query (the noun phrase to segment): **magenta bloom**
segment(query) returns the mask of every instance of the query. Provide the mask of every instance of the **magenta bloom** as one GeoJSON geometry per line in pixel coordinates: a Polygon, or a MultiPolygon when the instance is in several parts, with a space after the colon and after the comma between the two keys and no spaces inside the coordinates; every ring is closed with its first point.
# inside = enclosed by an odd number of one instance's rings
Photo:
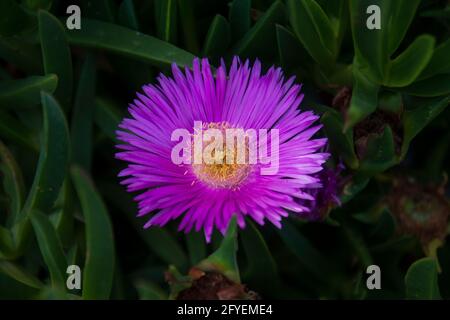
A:
{"type": "MultiPolygon", "coordinates": [[[[311,199],[311,194],[307,192],[310,187],[320,188],[320,180],[316,175],[322,170],[328,154],[321,151],[328,141],[324,138],[312,138],[320,129],[321,125],[313,125],[319,118],[310,111],[300,112],[298,108],[302,100],[301,86],[294,83],[294,78],[285,80],[281,69],[272,67],[264,74],[258,60],[251,66],[247,60],[243,64],[235,57],[228,73],[223,63],[214,72],[206,59],[194,59],[192,70],[186,67],[183,73],[174,63],[172,67],[172,77],[159,76],[157,85],[147,85],[143,87],[144,94],[137,93],[137,97],[129,107],[130,117],[123,120],[117,133],[118,139],[124,143],[117,146],[121,151],[116,154],[117,158],[125,161],[129,164],[118,176],[127,178],[122,181],[129,192],[142,191],[135,199],[139,204],[139,216],[156,212],[143,227],[162,226],[171,220],[181,218],[179,229],[188,232],[194,228],[197,232],[204,229],[205,237],[209,242],[214,226],[224,235],[232,216],[236,215],[238,226],[245,228],[245,216],[249,217],[261,225],[268,220],[280,229],[282,217],[288,216],[287,210],[302,216],[309,209],[300,203],[305,199],[311,199]],[[171,155],[173,148],[178,142],[171,139],[172,132],[181,128],[188,131],[193,137],[197,134],[194,128],[194,121],[201,121],[205,127],[217,129],[222,132],[227,128],[252,129],[257,131],[265,129],[279,129],[279,161],[277,173],[263,176],[260,169],[267,165],[262,163],[251,164],[225,163],[175,164],[171,155]]],[[[271,147],[270,142],[267,148],[270,155],[271,147]]]]}
{"type": "Polygon", "coordinates": [[[332,169],[330,168],[326,168],[313,176],[317,177],[321,182],[311,184],[307,190],[307,192],[311,198],[307,200],[303,199],[298,202],[309,209],[307,214],[304,216],[309,220],[321,220],[325,218],[333,207],[341,205],[341,202],[338,195],[340,187],[339,185],[340,173],[344,168],[343,164],[339,164],[336,168],[332,169]]]}

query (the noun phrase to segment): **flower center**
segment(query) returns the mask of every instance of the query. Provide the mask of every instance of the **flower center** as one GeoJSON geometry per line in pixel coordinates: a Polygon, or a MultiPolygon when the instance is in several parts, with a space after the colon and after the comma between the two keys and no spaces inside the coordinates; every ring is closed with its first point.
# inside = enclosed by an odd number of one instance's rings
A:
{"type": "MultiPolygon", "coordinates": [[[[213,188],[220,188],[237,189],[248,176],[250,173],[252,168],[248,161],[248,139],[246,138],[244,146],[245,156],[245,163],[239,163],[238,158],[238,151],[239,143],[237,142],[230,146],[226,145],[226,129],[230,129],[230,125],[226,122],[212,122],[203,125],[206,130],[211,128],[221,130],[223,139],[221,147],[211,148],[210,144],[215,143],[214,141],[203,142],[202,149],[200,150],[193,148],[197,153],[201,153],[202,163],[200,164],[195,164],[193,160],[192,169],[198,180],[199,180],[213,188]],[[208,163],[205,159],[204,151],[207,147],[211,150],[210,156],[214,159],[214,163],[208,163]]],[[[196,135],[203,134],[198,132],[194,132],[194,142],[196,135]]],[[[195,158],[195,153],[193,155],[195,158]]]]}

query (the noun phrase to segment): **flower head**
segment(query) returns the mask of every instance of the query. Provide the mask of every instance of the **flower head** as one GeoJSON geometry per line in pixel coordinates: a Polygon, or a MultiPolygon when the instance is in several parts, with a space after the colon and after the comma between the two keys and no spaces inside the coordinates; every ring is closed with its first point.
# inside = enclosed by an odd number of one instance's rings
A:
{"type": "Polygon", "coordinates": [[[129,192],[142,191],[135,199],[139,204],[139,216],[145,215],[158,210],[143,227],[162,226],[172,219],[182,218],[178,229],[187,232],[193,229],[197,231],[203,229],[208,242],[215,226],[222,234],[226,232],[230,220],[235,214],[239,227],[245,227],[245,217],[249,217],[261,225],[267,220],[281,228],[280,220],[288,215],[286,210],[302,215],[309,210],[299,200],[312,198],[307,191],[312,186],[320,189],[320,179],[315,175],[322,170],[328,154],[322,151],[327,142],[326,138],[312,138],[320,129],[322,125],[315,125],[318,116],[309,111],[302,112],[297,109],[303,98],[300,85],[294,83],[294,77],[286,81],[280,68],[273,67],[263,74],[259,60],[252,65],[235,57],[228,73],[223,62],[215,71],[215,76],[207,60],[194,59],[192,70],[186,67],[183,72],[174,63],[171,78],[161,74],[156,85],[146,85],[129,107],[130,117],[123,120],[117,133],[120,144],[116,157],[127,162],[127,166],[118,176],[127,178],[122,181],[129,192]],[[222,139],[223,134],[227,137],[230,129],[240,130],[245,133],[240,141],[222,139]],[[206,129],[213,133],[214,139],[206,139],[206,129]],[[254,154],[260,161],[251,161],[254,154]],[[181,153],[179,161],[173,158],[181,153]],[[183,138],[182,143],[176,138],[183,138]]]}
{"type": "Polygon", "coordinates": [[[339,175],[345,166],[341,163],[334,168],[325,168],[313,176],[318,178],[320,182],[309,185],[310,188],[306,189],[306,192],[310,195],[310,199],[301,199],[299,202],[303,205],[310,209],[305,216],[308,220],[321,220],[325,218],[333,207],[341,205],[341,202],[338,195],[340,187],[340,179],[339,175]]]}

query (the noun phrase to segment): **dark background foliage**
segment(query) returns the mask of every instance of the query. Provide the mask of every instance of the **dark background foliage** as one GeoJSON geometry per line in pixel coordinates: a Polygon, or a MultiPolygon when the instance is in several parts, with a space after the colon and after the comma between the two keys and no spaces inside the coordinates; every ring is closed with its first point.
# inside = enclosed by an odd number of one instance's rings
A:
{"type": "Polygon", "coordinates": [[[117,175],[123,165],[114,159],[115,131],[128,106],[144,83],[153,83],[159,72],[168,72],[172,62],[189,66],[194,56],[207,56],[214,65],[222,58],[228,64],[233,55],[261,60],[265,69],[274,64],[282,67],[287,76],[296,75],[306,95],[302,107],[320,113],[333,155],[330,168],[341,162],[346,166],[339,179],[341,206],[322,208],[323,220],[316,223],[287,218],[280,231],[271,226],[257,227],[252,224],[244,231],[239,230],[237,257],[241,281],[264,298],[325,298],[329,299],[450,298],[450,245],[447,241],[449,209],[447,179],[449,157],[450,41],[450,3],[444,0],[285,0],[182,0],[124,1],[1,0],[0,6],[0,298],[114,299],[165,299],[181,288],[166,283],[164,275],[171,265],[171,274],[183,283],[182,275],[218,248],[234,255],[235,245],[221,246],[222,235],[214,234],[212,244],[206,245],[201,234],[176,233],[176,223],[170,223],[166,228],[142,230],[145,218],[136,218],[136,205],[120,184],[117,175]],[[67,264],[80,264],[83,274],[82,290],[65,290],[67,264]],[[382,273],[382,290],[366,290],[366,267],[372,264],[380,266],[382,273]],[[367,5],[376,4],[381,8],[382,28],[376,31],[365,28],[367,5]],[[81,7],[81,30],[66,30],[67,6],[76,3],[81,7]]]}

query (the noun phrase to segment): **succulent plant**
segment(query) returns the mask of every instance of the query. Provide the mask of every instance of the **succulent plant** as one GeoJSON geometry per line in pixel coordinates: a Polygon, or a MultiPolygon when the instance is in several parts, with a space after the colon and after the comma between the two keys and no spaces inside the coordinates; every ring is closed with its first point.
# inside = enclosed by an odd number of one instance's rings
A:
{"type": "MultiPolygon", "coordinates": [[[[0,299],[267,299],[378,299],[450,299],[449,189],[446,184],[449,167],[450,69],[450,3],[445,0],[161,0],[79,1],[80,29],[70,25],[74,12],[62,0],[1,0],[0,13],[0,299]],[[261,100],[263,86],[273,80],[271,89],[295,94],[282,120],[300,127],[310,145],[292,149],[315,159],[291,164],[309,172],[301,177],[290,171],[280,180],[292,178],[299,189],[289,188],[288,200],[275,191],[265,199],[262,187],[245,196],[259,201],[249,208],[211,207],[215,193],[189,194],[201,218],[186,221],[188,232],[197,220],[205,221],[206,240],[199,232],[180,233],[172,220],[187,212],[179,195],[169,191],[154,197],[138,198],[142,212],[156,216],[156,225],[144,230],[148,218],[137,217],[139,208],[120,183],[119,172],[131,173],[124,163],[115,158],[116,146],[124,143],[129,163],[143,160],[135,139],[123,131],[131,128],[137,136],[158,132],[158,117],[166,119],[165,130],[172,115],[183,109],[170,108],[169,95],[180,99],[172,81],[181,86],[188,81],[191,69],[196,85],[185,89],[189,93],[197,89],[196,102],[202,101],[203,85],[247,77],[250,65],[259,83],[253,88],[261,100]],[[382,290],[369,290],[366,285],[368,266],[379,265],[382,275],[382,290]],[[155,105],[141,93],[159,98],[160,112],[146,122],[144,109],[155,105]],[[81,287],[67,287],[73,265],[81,267],[81,287]],[[368,28],[367,21],[374,13],[368,7],[379,7],[380,28],[368,28]],[[128,106],[138,97],[146,101],[138,107],[128,106]],[[240,69],[238,78],[223,70],[240,69]],[[198,73],[199,61],[209,67],[198,73]],[[323,127],[309,125],[316,119],[323,127]],[[267,218],[277,226],[263,224],[267,218]]],[[[155,176],[165,168],[156,162],[146,167],[133,166],[134,180],[125,181],[131,190],[160,188],[166,183],[155,176]]],[[[240,115],[261,120],[272,116],[288,102],[278,98],[272,107],[263,108],[248,97],[240,115]]],[[[247,86],[233,85],[236,95],[247,86]]],[[[151,161],[151,147],[144,162],[151,161]]],[[[265,180],[264,187],[276,188],[265,180]]],[[[220,128],[218,120],[209,124],[220,128]]]]}

